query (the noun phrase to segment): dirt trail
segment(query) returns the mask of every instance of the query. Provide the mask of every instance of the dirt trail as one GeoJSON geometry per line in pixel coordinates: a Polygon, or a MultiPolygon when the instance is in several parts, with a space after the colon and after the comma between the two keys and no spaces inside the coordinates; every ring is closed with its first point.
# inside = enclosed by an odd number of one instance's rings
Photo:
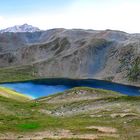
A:
{"type": "Polygon", "coordinates": [[[86,128],[89,129],[96,129],[100,132],[105,133],[116,133],[117,131],[117,129],[111,127],[107,127],[97,126],[90,126],[86,128]]]}
{"type": "Polygon", "coordinates": [[[115,133],[117,132],[116,129],[107,127],[100,127],[90,126],[92,127],[87,127],[87,129],[97,129],[101,132],[103,133],[91,134],[73,134],[70,130],[66,130],[62,129],[63,130],[49,131],[36,132],[28,133],[16,134],[12,133],[0,134],[0,140],[17,140],[15,139],[24,140],[31,140],[31,139],[35,140],[39,140],[48,139],[48,138],[56,140],[63,139],[69,139],[74,138],[85,140],[83,139],[88,140],[96,140],[101,137],[113,137],[118,138],[119,136],[119,135],[115,133]]]}

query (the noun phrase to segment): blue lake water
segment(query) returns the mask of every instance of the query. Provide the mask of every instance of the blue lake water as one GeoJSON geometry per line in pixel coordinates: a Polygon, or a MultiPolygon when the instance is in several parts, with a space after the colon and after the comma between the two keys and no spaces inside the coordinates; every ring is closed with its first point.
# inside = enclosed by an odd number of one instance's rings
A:
{"type": "Polygon", "coordinates": [[[113,83],[105,81],[89,79],[80,80],[64,79],[45,79],[43,80],[39,80],[23,82],[7,83],[0,84],[0,86],[8,87],[9,88],[16,91],[21,93],[33,97],[31,98],[36,98],[44,96],[46,96],[60,92],[70,89],[74,87],[78,87],[83,86],[96,88],[103,89],[111,90],[119,92],[123,94],[126,94],[130,96],[140,96],[140,89],[139,87],[129,86],[113,83]]]}

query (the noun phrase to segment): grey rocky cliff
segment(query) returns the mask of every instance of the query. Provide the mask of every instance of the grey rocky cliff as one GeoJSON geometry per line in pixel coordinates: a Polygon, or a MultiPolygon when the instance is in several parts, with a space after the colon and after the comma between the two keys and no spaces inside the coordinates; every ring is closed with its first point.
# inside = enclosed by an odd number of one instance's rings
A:
{"type": "Polygon", "coordinates": [[[37,78],[57,77],[78,78],[90,78],[107,80],[120,83],[140,86],[140,34],[129,34],[124,32],[118,31],[109,30],[101,31],[90,30],[74,29],[69,30],[61,28],[62,29],[54,29],[45,31],[17,33],[4,33],[0,34],[0,69],[8,68],[12,68],[23,67],[28,65],[32,66],[35,70],[33,75],[37,78]]]}

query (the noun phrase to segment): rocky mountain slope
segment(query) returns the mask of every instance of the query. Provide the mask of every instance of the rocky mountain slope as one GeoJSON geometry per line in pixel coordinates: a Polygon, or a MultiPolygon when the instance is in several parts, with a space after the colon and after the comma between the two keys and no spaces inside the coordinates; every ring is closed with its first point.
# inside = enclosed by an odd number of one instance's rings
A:
{"type": "Polygon", "coordinates": [[[33,25],[24,24],[22,25],[18,25],[11,27],[1,30],[0,29],[0,33],[9,32],[35,32],[40,31],[40,29],[36,27],[31,26],[33,25]]]}
{"type": "MultiPolygon", "coordinates": [[[[23,97],[20,96],[21,100],[19,100],[19,95],[12,96],[7,98],[0,95],[0,139],[19,139],[23,140],[27,139],[52,140],[58,139],[73,140],[121,140],[119,139],[128,140],[139,140],[140,136],[140,108],[139,110],[140,102],[140,97],[131,97],[127,96],[114,92],[105,90],[88,88],[81,87],[79,88],[75,88],[64,92],[34,100],[22,100],[23,97]]],[[[0,88],[1,94],[3,92],[0,88]]]]}
{"type": "Polygon", "coordinates": [[[57,77],[78,78],[90,78],[107,80],[120,83],[140,86],[140,34],[129,34],[124,32],[111,30],[99,31],[92,30],[72,29],[70,30],[61,28],[59,29],[53,29],[45,31],[17,33],[7,32],[0,34],[0,82],[9,81],[16,81],[33,79],[38,78],[57,77]]]}

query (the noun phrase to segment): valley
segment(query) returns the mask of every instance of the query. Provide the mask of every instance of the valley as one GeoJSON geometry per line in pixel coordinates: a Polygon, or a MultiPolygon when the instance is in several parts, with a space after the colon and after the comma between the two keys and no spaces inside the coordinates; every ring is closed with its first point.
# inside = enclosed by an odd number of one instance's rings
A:
{"type": "Polygon", "coordinates": [[[140,17],[140,0],[49,0],[1,0],[0,3],[0,140],[140,140],[140,17]]]}
{"type": "Polygon", "coordinates": [[[11,27],[0,31],[0,139],[11,140],[26,140],[30,139],[49,140],[103,140],[140,140],[140,54],[140,34],[130,34],[122,31],[112,30],[93,30],[57,28],[48,30],[41,30],[25,23],[24,25],[11,27]]]}

